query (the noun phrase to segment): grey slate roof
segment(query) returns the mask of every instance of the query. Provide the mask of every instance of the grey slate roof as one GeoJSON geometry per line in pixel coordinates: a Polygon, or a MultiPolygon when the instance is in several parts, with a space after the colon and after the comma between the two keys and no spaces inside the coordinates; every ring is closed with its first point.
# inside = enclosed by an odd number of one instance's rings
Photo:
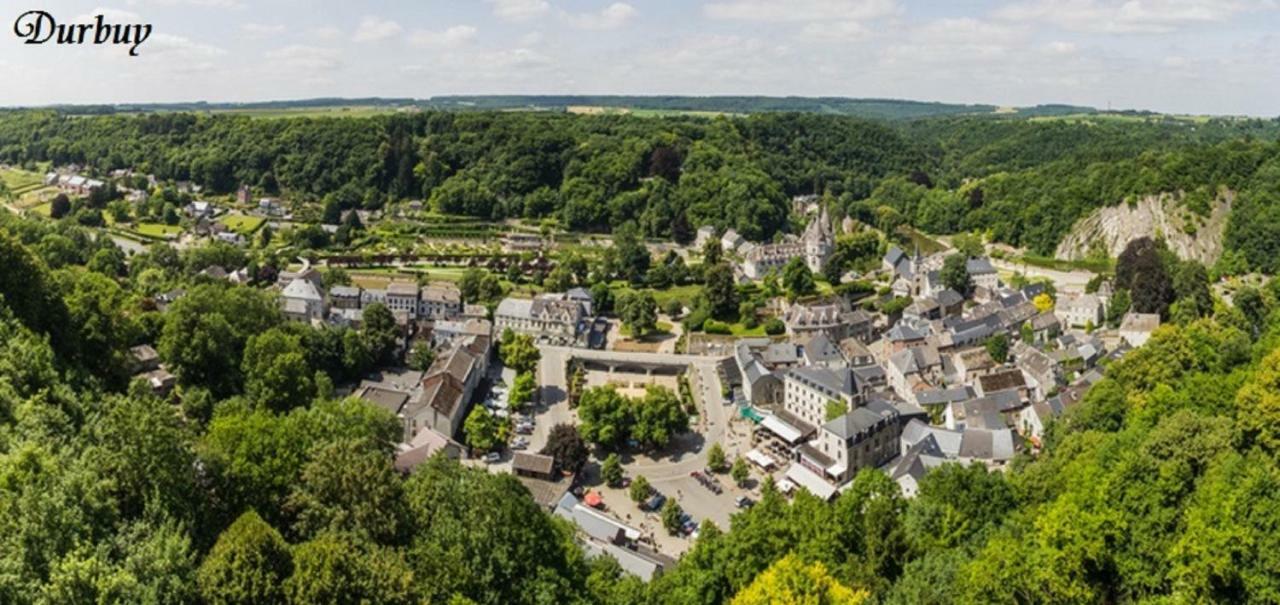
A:
{"type": "Polygon", "coordinates": [[[791,369],[787,377],[798,379],[803,383],[812,386],[834,398],[841,396],[852,396],[854,392],[854,382],[852,372],[847,369],[840,369],[836,370],[819,367],[810,367],[806,366],[791,369]]]}
{"type": "Polygon", "coordinates": [[[896,421],[898,414],[898,409],[879,401],[873,401],[864,406],[858,407],[842,416],[823,425],[824,430],[832,433],[845,440],[860,435],[866,435],[884,426],[886,422],[896,421]]]}
{"type": "Polygon", "coordinates": [[[818,333],[800,345],[805,359],[810,364],[834,362],[843,362],[844,358],[839,350],[824,333],[818,333]]]}
{"type": "Polygon", "coordinates": [[[995,273],[996,269],[992,265],[989,259],[985,257],[980,257],[976,258],[971,258],[965,262],[967,270],[970,275],[979,275],[995,273]]]}

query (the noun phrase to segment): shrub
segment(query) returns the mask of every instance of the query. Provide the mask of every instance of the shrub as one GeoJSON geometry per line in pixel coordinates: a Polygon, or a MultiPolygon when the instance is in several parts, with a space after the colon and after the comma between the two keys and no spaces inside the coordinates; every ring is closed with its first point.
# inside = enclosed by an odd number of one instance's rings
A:
{"type": "Polygon", "coordinates": [[[728,323],[713,319],[707,319],[703,324],[703,329],[705,333],[710,334],[728,335],[731,334],[731,329],[728,323]]]}
{"type": "Polygon", "coordinates": [[[782,335],[785,331],[785,325],[782,320],[776,318],[771,318],[765,322],[764,327],[765,333],[771,336],[782,335]]]}

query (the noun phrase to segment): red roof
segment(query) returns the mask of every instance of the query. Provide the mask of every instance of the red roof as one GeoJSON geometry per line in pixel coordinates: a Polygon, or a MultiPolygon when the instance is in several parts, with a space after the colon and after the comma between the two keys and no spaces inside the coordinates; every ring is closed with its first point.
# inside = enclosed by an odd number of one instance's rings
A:
{"type": "Polygon", "coordinates": [[[603,499],[599,492],[592,490],[585,493],[584,502],[589,506],[594,507],[598,507],[603,503],[603,499]]]}

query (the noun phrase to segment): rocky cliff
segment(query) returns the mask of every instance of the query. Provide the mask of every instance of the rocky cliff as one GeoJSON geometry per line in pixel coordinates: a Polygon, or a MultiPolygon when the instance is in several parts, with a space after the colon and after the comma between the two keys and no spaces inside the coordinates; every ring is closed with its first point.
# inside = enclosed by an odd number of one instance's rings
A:
{"type": "Polygon", "coordinates": [[[1223,232],[1234,196],[1233,192],[1224,192],[1213,201],[1209,216],[1198,215],[1181,204],[1179,195],[1169,194],[1144,197],[1134,202],[1099,209],[1077,222],[1056,249],[1056,256],[1063,259],[1074,260],[1086,258],[1094,246],[1101,245],[1112,258],[1117,257],[1131,241],[1138,238],[1163,236],[1171,249],[1184,259],[1195,259],[1207,265],[1215,263],[1223,251],[1223,232]]]}

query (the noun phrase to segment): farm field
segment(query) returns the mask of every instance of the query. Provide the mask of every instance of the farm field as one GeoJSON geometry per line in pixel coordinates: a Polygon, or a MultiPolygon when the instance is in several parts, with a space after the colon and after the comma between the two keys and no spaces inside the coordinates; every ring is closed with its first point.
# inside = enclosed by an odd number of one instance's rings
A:
{"type": "Polygon", "coordinates": [[[37,173],[19,169],[7,168],[0,170],[0,181],[13,196],[21,200],[31,193],[45,188],[42,175],[37,173]]]}
{"type": "Polygon", "coordinates": [[[295,118],[350,117],[366,117],[397,113],[401,108],[376,106],[323,106],[317,107],[279,108],[267,109],[236,109],[214,110],[209,113],[216,114],[243,115],[255,118],[270,119],[295,118]]]}

